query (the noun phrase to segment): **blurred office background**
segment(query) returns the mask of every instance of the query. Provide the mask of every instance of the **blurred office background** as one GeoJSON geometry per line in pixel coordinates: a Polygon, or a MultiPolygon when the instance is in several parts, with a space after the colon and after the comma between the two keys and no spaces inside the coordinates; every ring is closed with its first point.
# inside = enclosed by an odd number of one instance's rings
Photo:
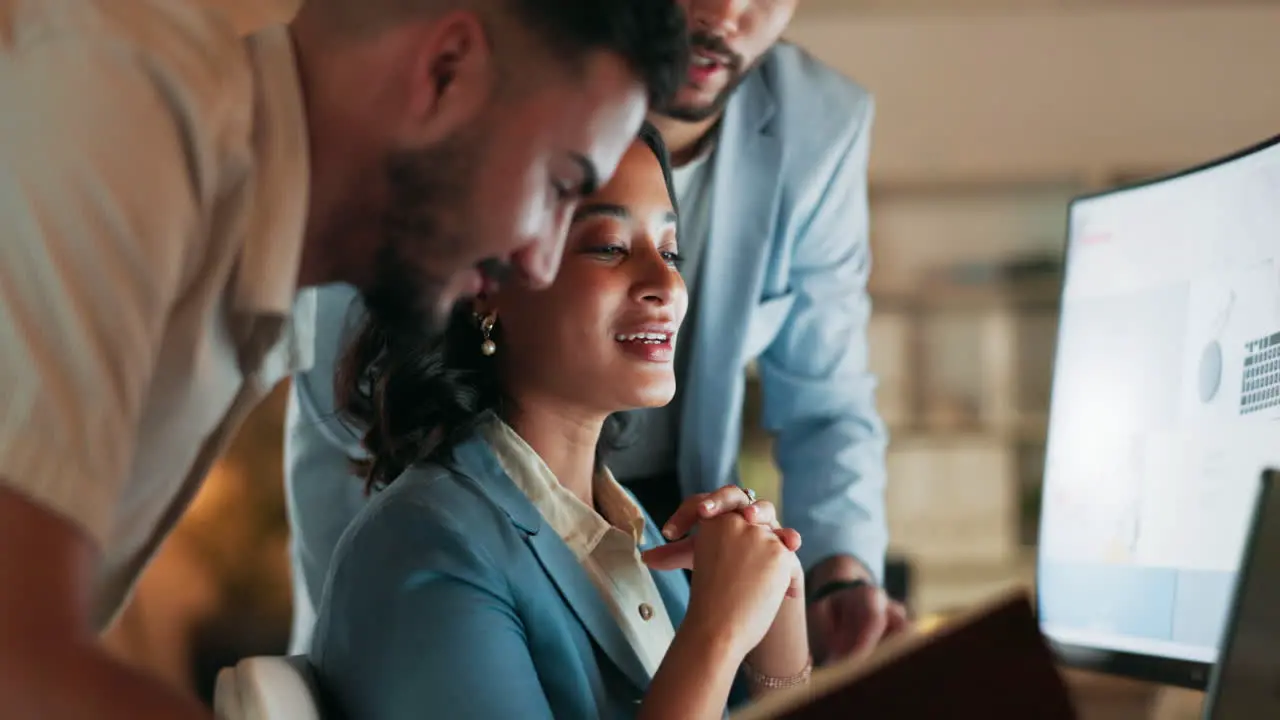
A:
{"type": "MultiPolygon", "coordinates": [[[[803,0],[788,37],[873,90],[879,100],[871,167],[874,317],[870,333],[872,364],[881,379],[879,407],[892,432],[888,496],[893,555],[911,566],[911,605],[921,615],[951,612],[1012,585],[1031,585],[1062,246],[1069,198],[1209,160],[1280,132],[1280,93],[1275,90],[1275,68],[1280,67],[1280,1],[1212,0],[803,0]]],[[[288,534],[281,490],[281,433],[284,387],[246,423],[238,440],[148,572],[108,641],[120,655],[207,698],[216,669],[246,655],[284,652],[289,626],[288,534]]],[[[1088,717],[1143,717],[1166,698],[1137,683],[1079,678],[1088,717]]],[[[769,438],[757,430],[758,393],[748,376],[749,403],[742,462],[744,481],[773,496],[778,482],[769,458],[769,438]]],[[[240,18],[246,25],[286,13],[293,0],[267,0],[240,18]]]]}

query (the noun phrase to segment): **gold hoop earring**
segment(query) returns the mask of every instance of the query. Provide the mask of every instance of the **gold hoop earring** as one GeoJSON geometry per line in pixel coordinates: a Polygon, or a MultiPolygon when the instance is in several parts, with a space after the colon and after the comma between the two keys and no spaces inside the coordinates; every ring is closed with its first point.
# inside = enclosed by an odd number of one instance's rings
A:
{"type": "Polygon", "coordinates": [[[492,313],[483,317],[480,322],[480,329],[482,334],[483,340],[481,344],[481,353],[487,357],[496,354],[496,343],[492,340],[491,335],[493,329],[496,323],[496,314],[492,313]]]}

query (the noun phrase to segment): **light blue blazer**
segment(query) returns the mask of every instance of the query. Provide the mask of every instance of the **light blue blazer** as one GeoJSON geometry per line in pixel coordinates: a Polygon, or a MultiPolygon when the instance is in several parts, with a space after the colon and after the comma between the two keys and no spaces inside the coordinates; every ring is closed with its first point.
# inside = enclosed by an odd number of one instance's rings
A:
{"type": "MultiPolygon", "coordinates": [[[[868,370],[867,326],[871,308],[866,288],[871,262],[868,238],[867,171],[874,103],[868,92],[785,42],[774,47],[736,91],[727,108],[715,157],[713,203],[689,368],[683,382],[679,474],[686,496],[736,481],[741,438],[745,370],[755,359],[763,391],[763,425],[774,437],[775,460],[782,474],[782,521],[802,533],[801,559],[806,568],[831,555],[853,555],[880,578],[887,544],[884,504],[886,432],[875,407],[875,380],[868,370]]],[[[316,367],[295,379],[288,423],[286,477],[300,608],[317,597],[335,542],[364,501],[344,458],[359,451],[358,435],[332,418],[333,364],[354,292],[337,286],[319,292],[316,367]]]]}
{"type": "MultiPolygon", "coordinates": [[[[585,719],[634,717],[651,679],[579,560],[503,470],[485,441],[477,436],[456,449],[453,463],[410,470],[369,503],[339,542],[320,608],[310,657],[329,717],[371,720],[419,719],[425,717],[494,719],[585,719]]],[[[682,571],[652,573],[673,624],[678,627],[687,610],[689,587],[682,571]]],[[[651,521],[646,524],[642,550],[664,542],[651,521]]]]}

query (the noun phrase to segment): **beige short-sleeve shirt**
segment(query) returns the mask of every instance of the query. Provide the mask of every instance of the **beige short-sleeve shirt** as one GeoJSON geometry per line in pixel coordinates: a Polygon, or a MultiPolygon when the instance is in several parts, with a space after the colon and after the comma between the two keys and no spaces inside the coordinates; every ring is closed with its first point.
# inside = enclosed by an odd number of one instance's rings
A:
{"type": "Polygon", "coordinates": [[[141,569],[180,515],[245,414],[284,376],[310,362],[310,295],[295,292],[307,201],[308,174],[305,120],[291,42],[280,26],[243,39],[221,17],[185,0],[24,0],[0,3],[0,311],[0,482],[76,524],[101,550],[95,598],[97,623],[102,627],[122,604],[141,569]]]}

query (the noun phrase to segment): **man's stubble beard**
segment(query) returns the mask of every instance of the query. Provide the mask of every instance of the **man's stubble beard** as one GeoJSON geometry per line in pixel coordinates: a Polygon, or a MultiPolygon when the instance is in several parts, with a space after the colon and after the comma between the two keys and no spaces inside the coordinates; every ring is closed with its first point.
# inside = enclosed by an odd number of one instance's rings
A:
{"type": "Polygon", "coordinates": [[[671,103],[666,107],[656,109],[659,114],[684,123],[698,123],[713,119],[722,113],[732,97],[748,75],[763,61],[764,54],[750,64],[745,64],[740,56],[733,52],[723,40],[716,36],[705,33],[694,33],[689,40],[693,50],[702,49],[731,59],[731,63],[727,68],[729,79],[725,86],[709,103],[699,106],[678,104],[676,98],[672,98],[671,103]]]}
{"type": "Polygon", "coordinates": [[[723,112],[733,94],[738,88],[748,73],[744,72],[732,77],[728,85],[718,93],[711,102],[700,106],[672,104],[658,110],[659,114],[681,122],[692,123],[698,123],[713,119],[723,112]]]}
{"type": "Polygon", "coordinates": [[[382,243],[376,252],[372,282],[362,293],[365,306],[371,318],[384,332],[392,335],[428,337],[442,332],[450,308],[442,308],[441,303],[456,274],[467,269],[460,264],[473,240],[466,223],[475,171],[474,146],[455,139],[446,145],[394,154],[386,162],[386,178],[390,191],[390,201],[382,221],[382,243]]]}

